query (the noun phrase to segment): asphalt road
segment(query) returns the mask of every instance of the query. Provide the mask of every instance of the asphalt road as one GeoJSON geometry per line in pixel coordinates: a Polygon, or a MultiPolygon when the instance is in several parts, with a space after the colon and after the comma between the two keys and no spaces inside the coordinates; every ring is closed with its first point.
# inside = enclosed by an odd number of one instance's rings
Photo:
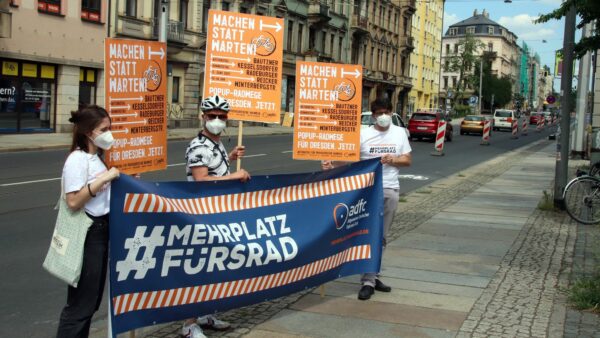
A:
{"type": "MultiPolygon", "coordinates": [[[[2,299],[0,303],[0,337],[10,337],[16,334],[27,337],[54,337],[59,314],[66,298],[66,286],[43,270],[41,264],[47,250],[56,215],[53,209],[59,194],[59,179],[63,163],[67,155],[66,149],[44,151],[9,153],[0,153],[0,227],[2,231],[0,238],[0,270],[4,276],[0,280],[2,299]]],[[[540,133],[530,132],[528,136],[513,140],[508,132],[493,132],[490,146],[480,146],[481,136],[460,136],[456,127],[453,142],[447,143],[444,150],[445,156],[438,157],[429,155],[433,149],[433,141],[412,142],[413,154],[413,166],[402,169],[401,192],[406,193],[427,185],[436,180],[453,174],[503,153],[547,136],[549,132],[540,133]]],[[[253,175],[265,175],[307,172],[321,169],[316,161],[293,161],[291,152],[292,136],[288,135],[246,137],[247,156],[241,164],[253,175]]],[[[143,175],[142,180],[165,181],[181,180],[185,178],[184,153],[188,141],[173,141],[168,143],[169,155],[167,170],[143,175]]],[[[107,312],[105,301],[97,315],[104,318],[107,312]]],[[[227,149],[232,148],[237,140],[223,140],[227,149]]]]}

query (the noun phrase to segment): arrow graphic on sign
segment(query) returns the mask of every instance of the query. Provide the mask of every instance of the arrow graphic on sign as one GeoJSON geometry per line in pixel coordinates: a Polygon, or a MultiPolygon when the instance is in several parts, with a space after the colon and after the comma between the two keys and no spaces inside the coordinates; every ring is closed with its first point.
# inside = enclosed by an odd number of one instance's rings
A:
{"type": "Polygon", "coordinates": [[[127,128],[120,130],[111,130],[111,133],[123,133],[127,134],[129,133],[129,129],[127,128]]]}
{"type": "Polygon", "coordinates": [[[212,80],[211,78],[210,83],[218,83],[231,85],[232,84],[231,81],[224,81],[212,80]]]}
{"type": "Polygon", "coordinates": [[[165,56],[164,50],[161,46],[159,53],[158,51],[152,51],[151,47],[149,47],[149,57],[151,60],[152,55],[160,55],[161,60],[164,59],[164,54],[165,56]]]}
{"type": "Polygon", "coordinates": [[[130,116],[137,117],[138,115],[138,113],[135,113],[131,114],[111,114],[111,117],[126,117],[130,116]]]}
{"type": "Polygon", "coordinates": [[[274,28],[276,32],[279,32],[281,29],[282,28],[280,24],[277,21],[275,25],[266,24],[265,25],[261,19],[260,21],[260,29],[262,32],[263,28],[263,27],[270,28],[274,28]]]}
{"type": "Polygon", "coordinates": [[[358,78],[360,76],[360,72],[356,69],[352,72],[347,72],[342,69],[341,73],[343,78],[346,75],[354,75],[355,78],[358,78]]]}
{"type": "Polygon", "coordinates": [[[320,109],[312,109],[300,108],[302,109],[298,109],[302,112],[320,112],[320,109]]]}
{"type": "Polygon", "coordinates": [[[143,97],[141,96],[137,97],[129,98],[114,98],[110,97],[109,100],[110,102],[117,101],[138,101],[142,102],[143,101],[143,97]]]}
{"type": "Polygon", "coordinates": [[[315,130],[319,129],[315,126],[301,125],[300,124],[298,128],[301,129],[311,129],[315,130]]]}
{"type": "Polygon", "coordinates": [[[130,105],[126,105],[124,106],[112,106],[108,109],[111,111],[114,109],[130,109],[130,105]]]}
{"type": "Polygon", "coordinates": [[[324,124],[337,125],[337,121],[310,121],[311,123],[316,124],[324,124]]]}
{"type": "Polygon", "coordinates": [[[322,118],[326,118],[329,116],[325,115],[311,115],[303,114],[299,114],[299,117],[309,117],[322,118]]]}
{"type": "Polygon", "coordinates": [[[302,107],[303,106],[319,106],[333,108],[334,106],[334,104],[323,104],[305,103],[299,102],[300,110],[302,107]]]}
{"type": "Polygon", "coordinates": [[[211,55],[211,60],[216,58],[221,59],[226,59],[237,60],[249,62],[252,60],[249,58],[239,58],[235,57],[221,56],[215,56],[211,55]]]}
{"type": "Polygon", "coordinates": [[[138,121],[120,122],[113,122],[112,125],[118,125],[135,124],[145,124],[148,122],[145,119],[143,120],[138,121]]]}
{"type": "Polygon", "coordinates": [[[212,64],[217,65],[222,65],[231,66],[235,66],[235,63],[231,62],[232,63],[222,62],[211,61],[211,66],[212,64]]]}
{"type": "Polygon", "coordinates": [[[210,67],[210,70],[213,71],[218,71],[229,72],[243,74],[243,70],[233,70],[221,68],[214,68],[210,67]]]}
{"type": "Polygon", "coordinates": [[[224,75],[211,74],[211,79],[214,75],[214,77],[223,78],[227,78],[238,79],[245,80],[254,81],[256,80],[252,77],[238,77],[234,76],[224,75]]]}

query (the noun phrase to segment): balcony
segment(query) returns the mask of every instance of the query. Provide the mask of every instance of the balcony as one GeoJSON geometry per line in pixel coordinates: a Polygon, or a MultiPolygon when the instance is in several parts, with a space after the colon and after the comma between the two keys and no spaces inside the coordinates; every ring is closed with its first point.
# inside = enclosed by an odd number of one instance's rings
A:
{"type": "Polygon", "coordinates": [[[401,3],[403,12],[407,14],[408,15],[413,15],[416,11],[416,0],[402,0],[401,3]]]}
{"type": "MultiPolygon", "coordinates": [[[[167,23],[167,41],[172,42],[177,44],[186,45],[185,41],[184,28],[184,23],[180,21],[169,20],[167,23]]],[[[160,26],[158,18],[152,18],[152,37],[158,40],[159,36],[159,32],[160,26]]]]}
{"type": "Polygon", "coordinates": [[[355,34],[360,35],[365,35],[369,33],[368,28],[368,18],[365,16],[361,16],[357,14],[354,14],[352,18],[351,24],[351,28],[354,32],[355,34]]]}
{"type": "Polygon", "coordinates": [[[403,36],[401,37],[400,38],[400,46],[405,46],[406,49],[410,52],[411,52],[415,49],[414,38],[415,37],[409,36],[403,36]]]}
{"type": "Polygon", "coordinates": [[[329,7],[326,2],[327,1],[321,0],[310,0],[308,8],[308,24],[322,24],[326,23],[331,20],[329,13],[329,7]]]}

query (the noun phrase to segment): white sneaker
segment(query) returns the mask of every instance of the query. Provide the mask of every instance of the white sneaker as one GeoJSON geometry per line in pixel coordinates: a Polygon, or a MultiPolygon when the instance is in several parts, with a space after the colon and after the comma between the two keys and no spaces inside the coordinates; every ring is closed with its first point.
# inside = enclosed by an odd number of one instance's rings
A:
{"type": "Polygon", "coordinates": [[[207,338],[203,333],[202,329],[195,323],[194,323],[187,325],[184,322],[182,330],[182,333],[185,338],[207,338]]]}
{"type": "Polygon", "coordinates": [[[228,322],[217,319],[214,315],[204,315],[206,316],[198,317],[197,322],[202,328],[215,330],[220,331],[229,329],[232,325],[228,322]]]}

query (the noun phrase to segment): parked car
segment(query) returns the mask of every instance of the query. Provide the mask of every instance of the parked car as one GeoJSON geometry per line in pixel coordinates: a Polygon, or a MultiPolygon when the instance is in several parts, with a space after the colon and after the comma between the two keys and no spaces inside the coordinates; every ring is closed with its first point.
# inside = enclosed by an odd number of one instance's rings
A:
{"type": "MultiPolygon", "coordinates": [[[[412,138],[412,139],[435,138],[439,122],[445,118],[443,113],[439,112],[416,112],[411,117],[408,124],[408,129],[412,138]]],[[[453,137],[453,126],[448,122],[445,137],[446,141],[451,142],[453,137]]],[[[450,122],[449,118],[445,121],[450,122]]]]}
{"type": "MultiPolygon", "coordinates": [[[[482,115],[466,115],[460,125],[460,134],[462,135],[467,134],[474,133],[482,135],[484,130],[484,126],[486,119],[486,117],[482,115]]],[[[491,131],[490,134],[491,136],[491,131]]]]}
{"type": "Polygon", "coordinates": [[[513,110],[497,109],[494,113],[494,125],[493,130],[505,129],[512,130],[512,122],[517,119],[513,110]]]}
{"type": "MultiPolygon", "coordinates": [[[[371,111],[361,112],[361,129],[364,128],[368,127],[374,124],[374,122],[371,117],[372,116],[372,112],[371,111]]],[[[407,134],[407,136],[410,140],[410,134],[407,128],[405,123],[402,119],[397,113],[393,113],[392,118],[392,123],[397,126],[402,127],[407,134]]]]}
{"type": "Polygon", "coordinates": [[[532,112],[530,115],[529,119],[529,123],[537,125],[538,124],[540,120],[544,119],[544,114],[540,112],[532,112]]]}

